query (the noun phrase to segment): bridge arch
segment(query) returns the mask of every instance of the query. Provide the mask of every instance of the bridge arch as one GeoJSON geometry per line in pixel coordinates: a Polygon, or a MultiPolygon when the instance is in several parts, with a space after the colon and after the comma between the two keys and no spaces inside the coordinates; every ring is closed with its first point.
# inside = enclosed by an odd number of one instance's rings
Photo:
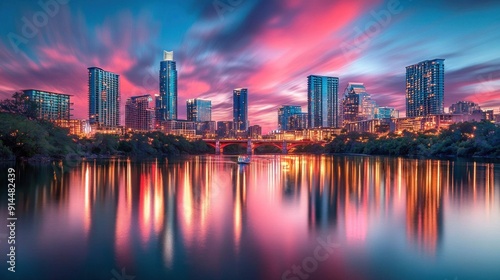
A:
{"type": "Polygon", "coordinates": [[[284,140],[274,140],[250,139],[244,140],[236,139],[232,140],[228,139],[221,140],[207,139],[202,140],[209,146],[214,147],[216,154],[220,154],[224,152],[224,148],[232,145],[236,145],[241,146],[246,148],[248,154],[253,154],[255,148],[266,146],[270,146],[275,147],[282,150],[282,153],[285,154],[292,149],[300,146],[304,146],[314,144],[318,144],[325,147],[326,141],[297,140],[292,140],[288,141],[284,140]]]}

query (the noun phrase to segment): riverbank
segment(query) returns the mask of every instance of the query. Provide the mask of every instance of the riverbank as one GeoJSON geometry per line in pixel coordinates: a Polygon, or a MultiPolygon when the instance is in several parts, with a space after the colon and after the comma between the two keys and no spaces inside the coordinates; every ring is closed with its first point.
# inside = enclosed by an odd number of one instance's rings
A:
{"type": "MultiPolygon", "coordinates": [[[[123,135],[96,134],[91,138],[79,138],[73,135],[68,135],[68,130],[56,126],[49,122],[34,120],[21,115],[0,113],[0,160],[7,161],[16,160],[38,162],[66,159],[68,157],[82,158],[133,157],[170,157],[184,155],[215,154],[215,148],[208,146],[203,140],[189,141],[181,136],[167,135],[158,131],[142,133],[131,133],[123,135]]],[[[366,133],[351,132],[335,136],[327,145],[314,144],[295,148],[292,152],[298,154],[355,154],[377,156],[394,156],[424,158],[500,158],[500,128],[493,123],[484,121],[452,124],[448,129],[438,131],[433,130],[417,133],[405,131],[399,134],[392,133],[381,135],[366,133]]],[[[233,145],[226,148],[228,154],[243,154],[246,150],[243,146],[233,145]]],[[[276,148],[264,146],[255,151],[259,154],[275,153],[280,151],[276,148]]]]}

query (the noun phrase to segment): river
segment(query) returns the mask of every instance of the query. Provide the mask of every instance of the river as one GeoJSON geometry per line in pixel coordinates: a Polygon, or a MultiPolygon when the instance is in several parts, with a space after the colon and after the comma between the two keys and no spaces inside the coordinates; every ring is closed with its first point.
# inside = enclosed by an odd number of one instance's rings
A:
{"type": "MultiPolygon", "coordinates": [[[[16,171],[16,273],[7,272],[7,229],[0,230],[0,246],[2,258],[1,279],[294,279],[500,279],[500,165],[495,163],[461,160],[424,160],[382,157],[289,155],[253,156],[250,165],[238,165],[234,156],[191,156],[174,160],[108,160],[46,165],[0,164],[0,178],[7,186],[7,168],[13,167],[16,171]]],[[[5,186],[1,191],[0,219],[7,224],[7,192],[5,186]]]]}

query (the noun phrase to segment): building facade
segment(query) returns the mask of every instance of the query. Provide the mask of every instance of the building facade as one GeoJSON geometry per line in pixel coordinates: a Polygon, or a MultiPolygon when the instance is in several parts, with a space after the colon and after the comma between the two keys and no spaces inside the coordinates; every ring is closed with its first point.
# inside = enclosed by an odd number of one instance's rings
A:
{"type": "Polygon", "coordinates": [[[399,111],[392,107],[376,107],[375,110],[374,118],[377,119],[400,118],[399,117],[399,111]]]}
{"type": "Polygon", "coordinates": [[[23,90],[23,92],[31,101],[35,102],[36,106],[36,112],[37,118],[50,121],[70,121],[71,111],[70,95],[66,94],[52,92],[40,90],[32,89],[27,90],[23,90]]]}
{"type": "Polygon", "coordinates": [[[150,107],[150,104],[153,99],[152,99],[151,95],[143,95],[141,96],[134,96],[128,99],[127,99],[125,107],[125,127],[127,130],[140,131],[150,131],[154,129],[155,125],[154,126],[155,113],[154,109],[150,107]]]}
{"type": "Polygon", "coordinates": [[[196,136],[196,130],[197,126],[195,122],[184,120],[169,120],[165,121],[161,121],[158,126],[159,130],[167,134],[178,136],[182,136],[188,139],[201,138],[196,136]]]}
{"type": "Polygon", "coordinates": [[[444,113],[444,59],[434,59],[425,61],[406,67],[406,117],[412,117],[434,115],[444,113]]]}
{"type": "Polygon", "coordinates": [[[296,130],[307,129],[308,127],[308,113],[297,113],[292,115],[291,114],[289,121],[289,129],[292,130],[296,130]]]}
{"type": "Polygon", "coordinates": [[[262,137],[262,127],[258,125],[252,125],[254,126],[250,126],[248,132],[248,137],[254,139],[261,139],[262,137]]]}
{"type": "Polygon", "coordinates": [[[308,77],[308,124],[309,128],[324,127],[339,127],[339,107],[338,96],[339,78],[323,76],[312,75],[308,77]]]}
{"type": "Polygon", "coordinates": [[[374,118],[375,110],[377,106],[375,102],[367,92],[365,87],[363,83],[349,83],[344,92],[344,96],[342,100],[343,120],[344,125],[350,122],[355,122],[359,121],[370,120],[374,118]]]}
{"type": "Polygon", "coordinates": [[[246,132],[248,129],[248,90],[245,88],[240,88],[233,91],[233,120],[234,128],[235,132],[242,131],[246,132]]]}
{"type": "Polygon", "coordinates": [[[290,121],[291,117],[297,114],[301,114],[302,112],[301,106],[293,105],[284,105],[279,108],[278,109],[278,130],[288,130],[292,129],[290,126],[290,121]]]}
{"type": "Polygon", "coordinates": [[[177,76],[176,63],[174,60],[173,52],[164,51],[163,57],[163,61],[160,62],[159,82],[159,94],[156,98],[155,102],[156,112],[156,116],[157,120],[163,121],[168,120],[177,120],[177,99],[178,95],[177,88],[177,76]]]}
{"type": "Polygon", "coordinates": [[[90,67],[88,70],[88,81],[89,103],[89,124],[104,129],[115,128],[120,125],[120,103],[119,80],[119,75],[109,72],[97,67],[90,67]]]}
{"type": "Polygon", "coordinates": [[[467,101],[458,101],[457,103],[453,104],[449,107],[449,113],[454,114],[473,114],[474,112],[481,111],[481,109],[479,105],[473,102],[467,101]]]}
{"type": "Polygon", "coordinates": [[[395,132],[395,127],[393,119],[387,118],[383,118],[381,119],[375,119],[359,121],[347,123],[344,128],[348,132],[364,132],[381,134],[382,133],[395,132]]]}
{"type": "Polygon", "coordinates": [[[202,122],[196,122],[196,135],[200,136],[204,139],[215,139],[216,137],[216,122],[214,121],[204,121],[202,122]]]}
{"type": "Polygon", "coordinates": [[[189,99],[186,101],[187,111],[187,121],[202,122],[211,121],[211,117],[212,109],[211,102],[210,100],[198,99],[189,99]]]}
{"type": "Polygon", "coordinates": [[[217,124],[217,137],[224,139],[231,138],[235,137],[234,136],[234,125],[232,121],[218,121],[217,124]]]}

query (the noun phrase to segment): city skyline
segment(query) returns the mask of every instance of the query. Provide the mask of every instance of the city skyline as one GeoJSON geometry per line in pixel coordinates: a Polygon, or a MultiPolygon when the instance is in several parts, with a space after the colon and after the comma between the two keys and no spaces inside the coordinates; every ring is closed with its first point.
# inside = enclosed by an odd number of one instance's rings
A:
{"type": "MultiPolygon", "coordinates": [[[[461,99],[477,103],[483,108],[499,108],[500,100],[495,98],[498,94],[500,64],[493,47],[500,42],[500,35],[494,31],[498,26],[494,9],[500,5],[492,1],[465,4],[446,1],[432,2],[390,1],[346,3],[342,1],[326,1],[283,3],[276,1],[245,1],[230,9],[222,10],[216,8],[211,0],[198,5],[188,2],[174,5],[158,2],[142,6],[138,3],[127,3],[119,6],[112,2],[103,4],[99,11],[86,18],[81,15],[93,9],[91,4],[71,2],[58,5],[58,11],[47,15],[47,22],[30,30],[34,35],[28,38],[22,34],[26,22],[33,24],[33,14],[46,11],[35,2],[1,6],[0,13],[5,23],[0,29],[3,34],[0,49],[0,98],[7,98],[15,91],[28,88],[71,94],[75,118],[87,118],[85,103],[87,96],[85,73],[88,66],[96,66],[120,75],[120,93],[123,100],[138,95],[158,93],[158,72],[162,49],[173,50],[176,54],[179,84],[177,104],[184,104],[187,99],[200,98],[212,100],[214,121],[228,121],[232,119],[232,90],[243,85],[249,89],[249,123],[262,125],[264,133],[276,128],[276,109],[285,103],[307,107],[307,84],[303,81],[308,74],[315,74],[339,77],[341,90],[351,81],[365,82],[372,97],[380,106],[393,107],[405,113],[405,67],[420,61],[441,57],[446,59],[444,109],[461,99]],[[24,39],[15,43],[16,34],[24,39]],[[331,22],[332,17],[339,18],[335,23],[331,22]]],[[[179,106],[178,119],[186,119],[186,107],[179,106]]]]}

